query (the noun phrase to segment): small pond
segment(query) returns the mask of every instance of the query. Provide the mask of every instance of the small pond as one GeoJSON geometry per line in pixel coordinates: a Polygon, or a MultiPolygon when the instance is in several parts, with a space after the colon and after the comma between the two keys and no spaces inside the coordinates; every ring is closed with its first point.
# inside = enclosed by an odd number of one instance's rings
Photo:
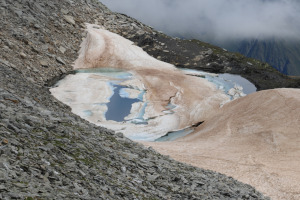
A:
{"type": "Polygon", "coordinates": [[[120,93],[121,89],[126,88],[125,86],[115,85],[117,84],[113,85],[114,88],[112,97],[109,99],[109,103],[106,104],[108,109],[107,110],[105,114],[106,121],[107,120],[111,120],[115,121],[120,122],[124,121],[124,118],[129,115],[131,110],[132,106],[133,103],[140,102],[141,100],[137,98],[128,98],[120,95],[120,93]]]}

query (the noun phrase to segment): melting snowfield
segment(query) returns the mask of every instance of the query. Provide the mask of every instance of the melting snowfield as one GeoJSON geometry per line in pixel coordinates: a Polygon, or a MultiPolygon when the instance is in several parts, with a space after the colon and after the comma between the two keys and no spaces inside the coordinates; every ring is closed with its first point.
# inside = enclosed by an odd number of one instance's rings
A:
{"type": "Polygon", "coordinates": [[[169,155],[175,159],[200,167],[217,171],[226,174],[246,183],[250,184],[274,199],[300,199],[300,89],[280,89],[255,92],[256,88],[248,81],[239,76],[228,74],[213,74],[192,70],[183,69],[179,70],[170,64],[154,59],[130,41],[125,39],[118,35],[89,24],[87,28],[87,36],[81,46],[80,54],[73,67],[77,73],[69,75],[59,82],[51,91],[56,98],[70,106],[73,112],[95,124],[121,132],[131,139],[143,141],[144,145],[151,146],[163,154],[169,155]]]}
{"type": "MultiPolygon", "coordinates": [[[[88,34],[81,47],[80,54],[75,63],[76,74],[69,75],[58,83],[55,88],[51,89],[52,94],[72,108],[73,112],[93,123],[124,133],[128,137],[133,140],[154,141],[167,134],[170,141],[191,132],[188,127],[206,120],[209,116],[230,100],[245,96],[243,89],[237,82],[248,81],[240,77],[234,81],[220,75],[191,70],[179,70],[172,65],[152,58],[140,48],[133,45],[131,41],[125,39],[116,34],[88,25],[88,34]]],[[[257,90],[252,84],[252,89],[257,90]]]]}
{"type": "Polygon", "coordinates": [[[130,41],[118,35],[102,29],[93,25],[88,25],[86,38],[82,44],[79,57],[75,62],[74,70],[75,69],[80,71],[74,75],[70,75],[58,83],[59,86],[51,89],[52,94],[62,101],[71,106],[73,112],[94,123],[123,133],[130,138],[136,140],[154,141],[169,132],[176,130],[181,130],[199,122],[205,121],[213,112],[230,100],[230,97],[220,90],[212,83],[204,79],[194,76],[187,75],[172,65],[155,59],[150,56],[130,41]],[[121,105],[131,112],[124,116],[124,121],[120,120],[109,120],[107,117],[111,110],[117,110],[116,106],[109,103],[111,99],[118,100],[123,95],[123,99],[137,99],[137,95],[142,95],[141,101],[136,101],[128,105],[121,105]],[[115,89],[122,86],[121,95],[114,95],[115,89]]]}
{"type": "MultiPolygon", "coordinates": [[[[57,83],[55,87],[51,91],[57,98],[71,106],[74,112],[80,116],[92,122],[112,129],[119,125],[123,129],[117,130],[125,133],[126,136],[134,140],[142,140],[171,141],[193,132],[192,124],[186,124],[187,128],[172,130],[175,126],[171,126],[165,130],[161,130],[161,133],[152,133],[148,128],[155,119],[152,117],[147,117],[147,113],[152,112],[147,106],[150,102],[146,99],[147,91],[143,83],[136,78],[133,74],[119,69],[111,68],[96,68],[92,69],[77,70],[75,74],[69,75],[65,78],[57,83]],[[129,133],[126,129],[130,130],[135,129],[140,131],[135,131],[135,134],[129,133]],[[147,129],[147,133],[142,130],[147,129]],[[161,136],[163,138],[157,138],[161,136]]],[[[255,86],[240,76],[234,76],[235,80],[223,75],[214,74],[193,70],[182,69],[184,73],[193,76],[201,74],[200,79],[206,79],[212,83],[231,99],[235,99],[246,95],[243,91],[243,87],[251,87],[253,93],[256,89],[255,86]]],[[[176,104],[169,103],[162,112],[160,116],[171,117],[167,115],[176,115],[176,104]]],[[[163,118],[158,116],[158,119],[163,118]]]]}

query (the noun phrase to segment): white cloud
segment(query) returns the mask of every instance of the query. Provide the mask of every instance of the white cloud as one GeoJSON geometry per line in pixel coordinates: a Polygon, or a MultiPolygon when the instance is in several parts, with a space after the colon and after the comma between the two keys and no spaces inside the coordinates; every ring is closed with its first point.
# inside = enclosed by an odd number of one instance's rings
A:
{"type": "Polygon", "coordinates": [[[135,18],[164,32],[171,35],[189,35],[194,37],[200,35],[200,38],[226,39],[239,38],[276,37],[300,38],[300,1],[296,0],[184,0],[100,0],[112,10],[118,12],[124,13],[135,18]]]}

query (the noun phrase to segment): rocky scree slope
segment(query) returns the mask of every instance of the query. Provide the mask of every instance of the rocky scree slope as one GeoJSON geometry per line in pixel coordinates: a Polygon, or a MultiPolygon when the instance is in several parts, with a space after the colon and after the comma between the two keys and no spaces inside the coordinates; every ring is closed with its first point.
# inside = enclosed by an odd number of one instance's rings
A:
{"type": "MultiPolygon", "coordinates": [[[[0,189],[0,199],[232,199],[268,199],[252,187],[218,173],[189,166],[175,161],[154,151],[127,139],[121,134],[91,124],[72,113],[69,107],[59,102],[51,95],[46,86],[56,81],[59,77],[72,71],[72,63],[76,58],[83,33],[84,22],[101,24],[108,29],[126,35],[125,29],[128,33],[134,34],[134,39],[141,45],[150,34],[169,41],[173,40],[132,19],[120,14],[111,13],[107,8],[97,1],[85,0],[78,1],[64,0],[43,1],[33,0],[0,0],[0,7],[1,20],[0,41],[1,48],[0,59],[0,189]],[[142,31],[145,36],[137,35],[138,31],[142,31]]],[[[161,49],[152,52],[160,52],[164,45],[156,41],[152,44],[161,49]]]]}

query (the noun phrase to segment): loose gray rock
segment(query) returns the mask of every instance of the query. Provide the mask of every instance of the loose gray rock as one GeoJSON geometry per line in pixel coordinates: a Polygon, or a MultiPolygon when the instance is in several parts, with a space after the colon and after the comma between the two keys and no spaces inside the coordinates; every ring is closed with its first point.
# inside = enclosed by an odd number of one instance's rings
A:
{"type": "Polygon", "coordinates": [[[41,66],[46,67],[50,66],[49,65],[48,61],[44,59],[39,61],[41,66]]]}
{"type": "Polygon", "coordinates": [[[69,23],[75,25],[75,22],[73,17],[69,15],[64,15],[64,19],[69,23]]]}
{"type": "MultiPolygon", "coordinates": [[[[173,160],[154,151],[130,140],[121,134],[105,128],[96,126],[73,114],[70,108],[57,100],[49,93],[49,88],[65,74],[73,72],[69,63],[73,63],[77,57],[83,33],[84,23],[97,23],[109,30],[122,35],[131,40],[140,46],[144,46],[148,53],[167,62],[176,62],[180,66],[188,62],[209,49],[195,43],[171,38],[125,15],[112,12],[97,0],[78,0],[26,1],[0,0],[1,20],[0,19],[1,35],[0,45],[8,47],[0,51],[0,199],[160,199],[269,199],[251,187],[219,173],[193,167],[173,160]]],[[[196,64],[206,69],[207,63],[216,58],[220,66],[228,60],[230,56],[224,58],[216,57],[213,51],[208,57],[201,57],[196,64]]]]}
{"type": "Polygon", "coordinates": [[[66,65],[66,63],[61,59],[63,58],[57,57],[56,58],[57,62],[59,62],[61,64],[66,65]]]}

